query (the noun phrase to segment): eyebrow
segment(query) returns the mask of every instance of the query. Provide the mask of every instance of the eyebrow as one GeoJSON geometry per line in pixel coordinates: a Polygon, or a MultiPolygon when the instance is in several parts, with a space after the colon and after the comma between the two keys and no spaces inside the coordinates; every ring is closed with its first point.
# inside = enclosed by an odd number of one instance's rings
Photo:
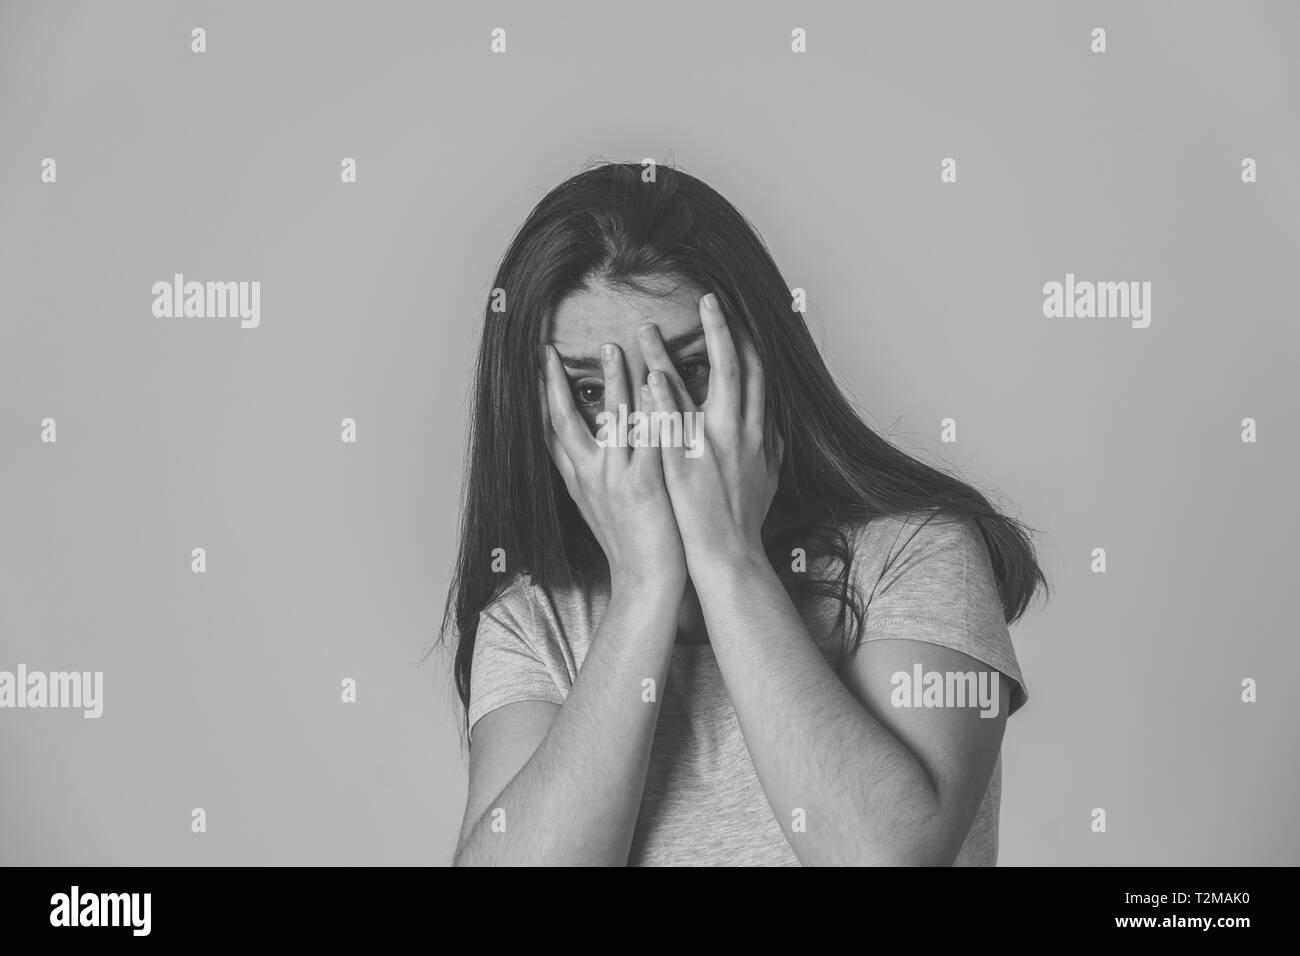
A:
{"type": "MultiPolygon", "coordinates": [[[[704,338],[704,329],[700,328],[684,332],[664,340],[665,351],[671,355],[697,343],[704,338]]],[[[600,372],[603,368],[603,364],[598,355],[571,356],[560,353],[560,358],[564,366],[575,371],[600,372]]]]}

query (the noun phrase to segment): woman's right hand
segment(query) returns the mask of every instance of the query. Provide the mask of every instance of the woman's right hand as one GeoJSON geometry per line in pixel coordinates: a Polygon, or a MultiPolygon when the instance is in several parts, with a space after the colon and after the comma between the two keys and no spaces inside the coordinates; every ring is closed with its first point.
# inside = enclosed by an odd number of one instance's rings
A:
{"type": "MultiPolygon", "coordinates": [[[[655,586],[684,590],[687,574],[684,550],[664,480],[660,448],[601,446],[590,432],[586,419],[575,408],[570,383],[554,346],[543,345],[542,416],[548,447],[565,484],[609,562],[612,589],[655,586]]],[[[631,387],[621,351],[615,344],[602,347],[605,410],[617,419],[620,403],[632,410],[631,387]]],[[[649,402],[640,388],[635,408],[644,410],[649,402]]]]}

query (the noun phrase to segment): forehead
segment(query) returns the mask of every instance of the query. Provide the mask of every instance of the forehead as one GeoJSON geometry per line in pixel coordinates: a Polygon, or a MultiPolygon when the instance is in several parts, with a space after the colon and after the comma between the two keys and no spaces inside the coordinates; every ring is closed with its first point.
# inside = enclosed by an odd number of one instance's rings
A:
{"type": "Polygon", "coordinates": [[[614,288],[598,282],[591,282],[589,289],[575,293],[562,300],[548,320],[544,338],[554,342],[561,351],[593,351],[606,342],[618,343],[634,339],[639,328],[649,322],[656,323],[665,338],[700,326],[698,293],[687,285],[660,280],[649,282],[641,280],[647,288],[668,293],[662,296],[648,296],[630,289],[614,288]]]}

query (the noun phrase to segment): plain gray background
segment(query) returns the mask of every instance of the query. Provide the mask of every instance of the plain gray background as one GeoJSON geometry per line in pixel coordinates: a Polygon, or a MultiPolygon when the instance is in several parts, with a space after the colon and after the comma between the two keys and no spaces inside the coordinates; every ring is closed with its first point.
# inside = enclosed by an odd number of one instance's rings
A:
{"type": "Polygon", "coordinates": [[[1012,631],[1032,698],[1006,733],[1000,864],[1292,864],[1300,862],[1293,687],[1297,670],[1296,395],[1300,11],[1293,3],[174,3],[42,3],[0,2],[0,669],[104,671],[104,716],[94,721],[68,710],[0,710],[0,862],[21,864],[448,863],[462,815],[466,780],[444,662],[417,663],[438,629],[454,548],[470,366],[496,261],[534,203],[591,159],[669,161],[711,183],[756,224],[790,284],[809,290],[809,321],[843,384],[880,428],[914,454],[951,465],[1033,527],[1055,594],[1012,631]],[[1152,281],[1152,321],[1043,318],[1041,286],[1070,272],[1082,279],[1152,281]],[[177,272],[191,279],[262,282],[262,321],[153,318],[151,285],[177,272]],[[958,443],[939,443],[939,420],[956,418],[958,443]],[[790,53],[791,28],[808,30],[809,53],[790,53]],[[358,420],[359,443],[340,443],[341,418],[358,420]],[[208,573],[190,573],[191,548],[207,548],[208,573]],[[1259,680],[1258,703],[1240,702],[1241,678],[1259,680]],[[957,159],[958,183],[939,183],[940,160],[957,159]],[[507,29],[507,53],[489,53],[491,28],[507,29]],[[339,182],[344,156],[357,158],[359,182],[339,182]],[[1244,156],[1258,160],[1259,183],[1239,181],[1244,156]],[[191,28],[206,28],[208,53],[190,53],[191,28]],[[58,444],[39,442],[44,417],[58,420],[58,444]],[[1092,548],[1107,548],[1108,573],[1090,572],[1092,548]],[[1239,441],[1245,416],[1258,420],[1258,444],[1239,441]],[[340,703],[342,678],[358,680],[358,702],[340,703]],[[57,184],[40,182],[42,158],[57,159],[57,184]],[[207,810],[207,833],[190,832],[191,808],[207,810]],[[1092,808],[1107,809],[1108,832],[1090,831],[1092,808]],[[1089,51],[1096,26],[1107,29],[1108,53],[1089,51]]]}

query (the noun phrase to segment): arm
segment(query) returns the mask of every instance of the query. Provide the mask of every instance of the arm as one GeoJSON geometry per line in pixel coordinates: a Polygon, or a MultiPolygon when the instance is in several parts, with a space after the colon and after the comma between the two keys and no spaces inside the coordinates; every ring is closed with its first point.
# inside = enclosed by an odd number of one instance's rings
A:
{"type": "MultiPolygon", "coordinates": [[[[664,481],[658,449],[600,447],[576,408],[557,352],[548,345],[544,350],[541,403],[543,427],[556,468],[607,558],[611,577],[611,600],[564,705],[517,702],[481,717],[471,750],[470,791],[455,864],[625,865],[639,809],[659,708],[659,693],[650,703],[642,700],[642,681],[651,677],[659,689],[666,679],[686,577],[685,558],[664,481]]],[[[602,350],[606,411],[628,402],[629,386],[621,352],[614,345],[602,350]]]]}
{"type": "Polygon", "coordinates": [[[925,671],[989,671],[988,666],[947,647],[907,640],[872,641],[864,644],[841,682],[817,647],[772,568],[762,555],[715,561],[713,575],[698,588],[709,634],[760,782],[797,856],[804,865],[951,865],[961,847],[989,781],[1005,727],[1007,707],[999,707],[996,717],[984,719],[974,707],[904,708],[890,706],[891,675],[921,662],[925,671]],[[805,811],[806,832],[791,832],[792,813],[797,807],[805,811]]]}
{"type": "Polygon", "coordinates": [[[645,588],[616,591],[564,705],[529,701],[506,705],[482,717],[476,725],[470,760],[470,790],[464,825],[453,865],[625,865],[640,804],[660,703],[642,701],[642,680],[650,676],[662,688],[675,635],[681,590],[645,588]],[[504,831],[494,830],[494,810],[504,810],[504,831]]]}
{"type": "MultiPolygon", "coordinates": [[[[982,666],[961,653],[926,644],[923,653],[909,641],[871,642],[856,655],[847,683],[835,676],[763,553],[761,529],[777,488],[782,447],[767,444],[763,371],[751,344],[742,363],[715,295],[701,299],[701,320],[711,364],[701,455],[689,460],[677,449],[663,448],[665,479],[709,635],[759,780],[797,856],[805,864],[951,863],[960,849],[996,761],[1006,715],[982,719],[974,708],[895,709],[889,706],[891,673],[922,662],[926,669],[969,671],[982,666]],[[802,808],[807,830],[791,832],[792,812],[802,808]]],[[[653,409],[696,411],[657,337],[643,344],[653,409]]]]}

